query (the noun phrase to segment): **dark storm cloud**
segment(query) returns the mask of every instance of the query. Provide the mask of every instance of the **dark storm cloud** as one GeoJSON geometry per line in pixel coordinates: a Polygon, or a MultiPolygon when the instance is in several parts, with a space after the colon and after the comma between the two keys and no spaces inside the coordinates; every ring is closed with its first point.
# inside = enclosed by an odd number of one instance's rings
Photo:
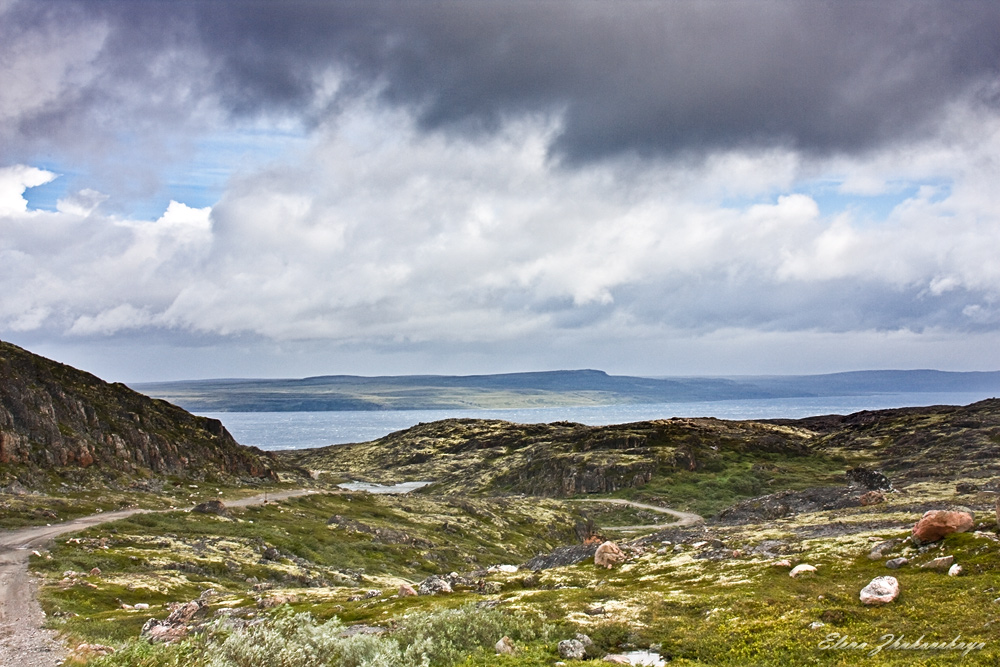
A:
{"type": "Polygon", "coordinates": [[[996,82],[1000,60],[1000,7],[995,3],[582,3],[456,3],[264,4],[216,3],[198,6],[203,44],[224,65],[217,80],[229,105],[241,113],[267,106],[292,109],[308,103],[315,68],[334,61],[347,68],[355,85],[382,85],[382,100],[415,108],[424,128],[492,128],[509,114],[565,110],[565,126],[555,148],[574,160],[630,151],[653,155],[693,149],[780,143],[818,152],[862,149],[925,131],[945,105],[996,82]]]}
{"type": "Polygon", "coordinates": [[[630,2],[123,2],[22,2],[12,18],[27,25],[101,18],[113,27],[99,63],[104,73],[86,89],[26,121],[25,129],[41,128],[101,102],[96,99],[124,81],[140,88],[186,81],[187,90],[165,106],[173,111],[214,94],[233,115],[272,113],[319,117],[314,105],[321,75],[333,67],[347,77],[341,96],[378,89],[382,102],[412,108],[424,130],[488,131],[509,117],[524,113],[563,113],[564,125],[552,148],[574,162],[627,152],[656,156],[703,149],[779,145],[815,152],[859,151],[927,133],[946,105],[969,96],[995,108],[1000,57],[1000,4],[993,2],[660,3],[630,2]]]}

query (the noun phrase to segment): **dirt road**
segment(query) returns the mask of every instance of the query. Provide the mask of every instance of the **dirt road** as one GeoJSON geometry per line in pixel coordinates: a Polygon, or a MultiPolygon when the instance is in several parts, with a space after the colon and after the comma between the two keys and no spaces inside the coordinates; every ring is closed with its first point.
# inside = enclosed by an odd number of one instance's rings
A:
{"type": "MultiPolygon", "coordinates": [[[[126,517],[149,510],[130,509],[97,514],[54,525],[25,528],[13,531],[0,531],[0,667],[52,667],[65,657],[67,650],[56,638],[56,633],[42,628],[45,616],[35,596],[37,584],[28,574],[28,559],[32,550],[42,548],[55,537],[126,517]]],[[[229,507],[244,507],[314,493],[313,489],[298,489],[264,494],[232,501],[224,501],[229,507]]]]}
{"type": "Polygon", "coordinates": [[[664,524],[637,525],[627,526],[608,526],[604,528],[626,531],[657,530],[667,526],[682,527],[700,524],[704,522],[704,518],[697,514],[623,499],[598,499],[576,499],[580,502],[611,503],[610,504],[624,505],[668,515],[675,517],[677,521],[664,524]]]}

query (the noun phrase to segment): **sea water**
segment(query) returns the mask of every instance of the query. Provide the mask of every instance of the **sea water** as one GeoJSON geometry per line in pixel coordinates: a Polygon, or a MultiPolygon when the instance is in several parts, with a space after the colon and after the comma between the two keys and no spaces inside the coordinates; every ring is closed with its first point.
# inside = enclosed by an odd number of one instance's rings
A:
{"type": "Polygon", "coordinates": [[[555,421],[568,421],[592,425],[604,425],[676,417],[713,417],[732,420],[794,418],[831,414],[848,414],[864,410],[936,405],[964,405],[993,396],[980,392],[908,392],[857,396],[784,398],[596,406],[492,410],[482,409],[452,410],[342,411],[306,412],[224,412],[200,413],[220,420],[240,443],[268,450],[300,449],[372,440],[415,425],[449,418],[487,418],[523,423],[547,423],[555,421]]]}

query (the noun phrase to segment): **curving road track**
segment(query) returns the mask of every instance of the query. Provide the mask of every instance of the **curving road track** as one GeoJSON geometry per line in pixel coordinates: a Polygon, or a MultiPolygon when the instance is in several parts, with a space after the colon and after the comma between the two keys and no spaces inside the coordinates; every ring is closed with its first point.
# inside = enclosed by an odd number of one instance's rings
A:
{"type": "MultiPolygon", "coordinates": [[[[64,645],[56,639],[55,633],[42,627],[45,617],[36,597],[36,583],[28,573],[28,561],[31,551],[42,547],[58,536],[126,517],[149,510],[129,509],[97,514],[54,525],[25,528],[13,531],[0,531],[0,667],[51,667],[61,661],[67,653],[64,645]]],[[[311,488],[270,493],[226,502],[228,506],[242,507],[314,493],[311,488]]]]}
{"type": "Polygon", "coordinates": [[[678,520],[672,522],[661,524],[618,526],[607,526],[603,528],[624,531],[658,530],[667,527],[685,527],[704,523],[704,518],[697,514],[623,499],[575,499],[576,502],[583,502],[606,503],[629,506],[672,516],[678,520]]]}

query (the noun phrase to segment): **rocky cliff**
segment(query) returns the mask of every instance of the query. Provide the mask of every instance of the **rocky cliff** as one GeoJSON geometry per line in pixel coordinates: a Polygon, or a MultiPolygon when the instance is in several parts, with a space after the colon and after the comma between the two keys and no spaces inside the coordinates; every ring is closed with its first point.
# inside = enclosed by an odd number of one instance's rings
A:
{"type": "Polygon", "coordinates": [[[238,444],[219,421],[193,415],[167,402],[146,397],[121,384],[109,384],[90,374],[33,354],[16,346],[0,341],[0,466],[39,471],[80,468],[142,474],[170,474],[185,477],[202,477],[206,474],[274,478],[273,460],[266,452],[238,444]]]}

